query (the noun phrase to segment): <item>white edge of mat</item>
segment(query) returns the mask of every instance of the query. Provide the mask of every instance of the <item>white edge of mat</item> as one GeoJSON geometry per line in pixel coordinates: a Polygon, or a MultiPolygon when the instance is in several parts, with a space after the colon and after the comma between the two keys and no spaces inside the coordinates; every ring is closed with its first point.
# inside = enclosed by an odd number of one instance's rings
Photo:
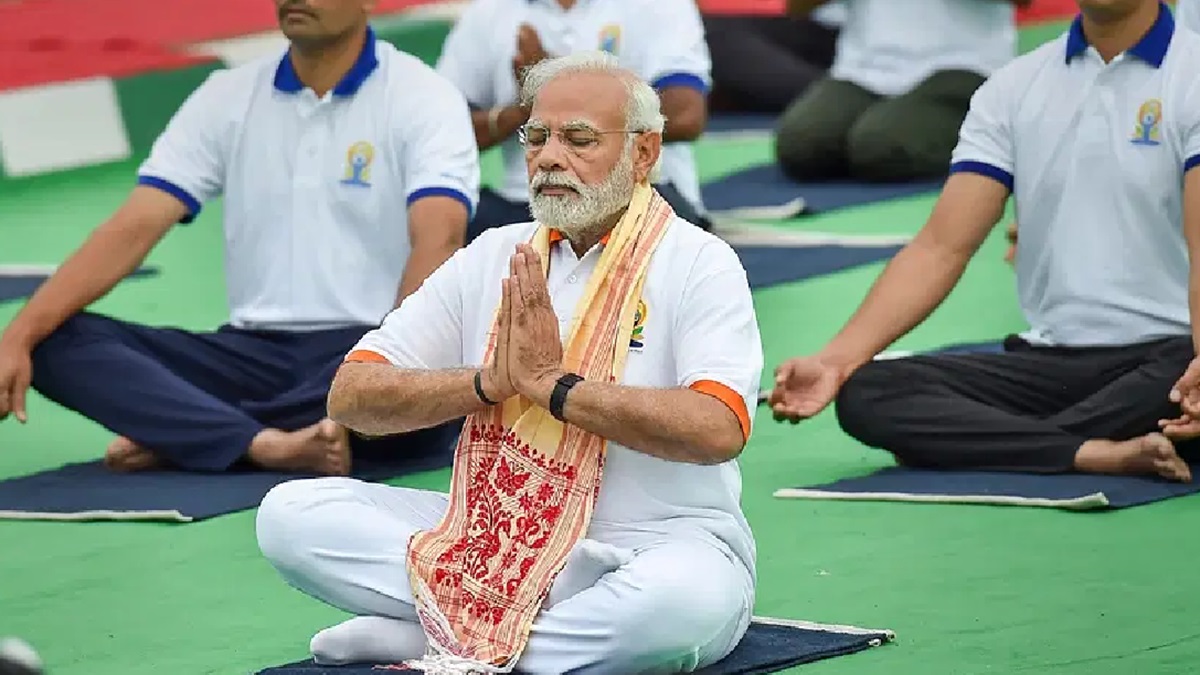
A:
{"type": "Polygon", "coordinates": [[[894,631],[887,629],[876,629],[847,625],[825,624],[799,620],[785,619],[776,617],[754,616],[751,623],[767,625],[782,626],[814,631],[851,635],[874,636],[880,636],[887,641],[894,640],[896,636],[894,631]]]}
{"type": "Polygon", "coordinates": [[[175,510],[119,511],[98,510],[67,513],[26,511],[10,511],[0,510],[0,520],[45,521],[74,522],[102,521],[125,522],[168,522],[185,523],[194,522],[193,518],[175,510]]]}
{"type": "Polygon", "coordinates": [[[57,265],[49,264],[0,264],[0,277],[26,276],[37,275],[47,275],[51,274],[57,270],[57,265]]]}
{"type": "Polygon", "coordinates": [[[845,492],[815,489],[797,488],[783,488],[773,492],[775,498],[850,501],[881,501],[923,503],[998,505],[1007,506],[1046,507],[1082,511],[1106,507],[1110,504],[1105,494],[1099,492],[1071,499],[1057,499],[994,495],[955,495],[882,492],[845,492]]]}

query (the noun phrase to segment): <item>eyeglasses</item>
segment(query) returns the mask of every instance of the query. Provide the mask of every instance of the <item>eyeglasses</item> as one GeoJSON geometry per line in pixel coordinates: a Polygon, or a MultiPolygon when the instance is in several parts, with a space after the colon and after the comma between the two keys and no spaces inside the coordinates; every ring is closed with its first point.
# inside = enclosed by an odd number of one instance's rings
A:
{"type": "Polygon", "coordinates": [[[599,142],[601,136],[607,134],[639,134],[645,132],[641,130],[613,130],[603,131],[581,126],[573,127],[569,126],[553,132],[545,126],[528,124],[518,128],[518,139],[521,144],[528,149],[538,149],[546,145],[552,133],[567,147],[576,151],[586,150],[599,142]]]}

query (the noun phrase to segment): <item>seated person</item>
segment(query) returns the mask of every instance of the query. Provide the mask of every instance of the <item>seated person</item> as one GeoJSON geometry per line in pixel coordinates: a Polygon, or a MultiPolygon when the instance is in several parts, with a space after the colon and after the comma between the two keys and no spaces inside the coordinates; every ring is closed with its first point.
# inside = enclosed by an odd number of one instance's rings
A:
{"type": "Polygon", "coordinates": [[[1193,65],[1200,61],[1200,36],[1175,28],[1169,11],[1156,0],[1079,0],[1082,12],[1065,35],[1018,59],[994,74],[975,96],[954,154],[950,177],[925,227],[888,265],[855,315],[820,353],[783,362],[768,400],[778,419],[797,421],[817,413],[834,399],[841,428],[862,443],[891,452],[902,465],[927,468],[1148,475],[1186,482],[1191,473],[1172,440],[1185,440],[1160,421],[1176,418],[1182,411],[1170,392],[1193,360],[1200,327],[1189,313],[1189,293],[1199,292],[1190,263],[1200,252],[1200,89],[1193,65]],[[895,360],[871,360],[883,349],[921,322],[943,301],[1002,212],[1009,193],[1014,194],[1020,231],[1015,266],[1018,297],[1031,330],[1007,340],[1003,353],[912,356],[895,360]]]}
{"type": "Polygon", "coordinates": [[[535,221],[490,230],[453,257],[351,352],[331,387],[330,417],[368,435],[405,432],[467,415],[449,494],[332,478],[293,481],[276,487],[262,500],[256,530],[261,550],[291,586],[358,617],[316,634],[310,649],[321,664],[419,661],[455,667],[435,672],[489,672],[479,664],[511,665],[528,674],[690,672],[718,661],[734,648],[749,625],[755,592],[755,544],[739,504],[741,487],[737,459],[750,434],[763,356],[746,272],[728,244],[679,218],[648,184],[661,149],[664,122],[654,90],[610,55],[579,53],[538,63],[525,81],[523,99],[532,112],[522,131],[535,221]]]}
{"type": "MultiPolygon", "coordinates": [[[[1006,0],[845,0],[846,18],[838,38],[837,51],[829,76],[815,83],[783,113],[777,128],[775,152],[782,171],[796,180],[854,179],[868,181],[902,181],[943,176],[972,95],[989,74],[1013,58],[1016,47],[1014,7],[1006,0]]],[[[789,14],[804,16],[829,0],[787,0],[789,14]]]]}
{"type": "Polygon", "coordinates": [[[713,85],[708,107],[714,111],[780,114],[814,83],[824,78],[833,62],[839,29],[845,15],[845,6],[838,0],[819,7],[807,16],[739,15],[702,15],[707,44],[711,55],[713,85]]]}
{"type": "Polygon", "coordinates": [[[707,230],[710,226],[700,193],[699,180],[690,142],[701,136],[707,122],[707,92],[710,81],[710,61],[699,12],[693,0],[605,0],[602,4],[572,0],[471,0],[447,37],[436,69],[460,88],[473,108],[475,135],[480,151],[499,145],[504,169],[503,183],[496,189],[484,188],[466,237],[469,242],[488,228],[529,220],[529,206],[522,149],[515,135],[530,113],[518,104],[520,72],[546,58],[599,49],[613,54],[658,90],[667,121],[662,156],[662,180],[656,187],[681,217],[707,230]]]}
{"type": "MultiPolygon", "coordinates": [[[[344,429],[324,417],[328,387],[346,351],[463,244],[467,216],[477,197],[479,170],[467,105],[460,92],[428,66],[376,38],[368,26],[369,1],[334,0],[280,9],[280,26],[292,45],[286,54],[213,73],[183,104],[154,146],[127,201],[40,288],[0,337],[0,420],[12,413],[25,422],[27,387],[116,433],[105,459],[114,470],[136,470],[165,465],[187,470],[220,471],[244,464],[277,471],[343,475],[350,470],[350,441],[344,429]],[[176,222],[190,223],[207,201],[223,193],[226,284],[232,320],[212,333],[141,325],[82,311],[136,269],[176,222]],[[405,94],[416,86],[419,99],[405,94]]],[[[440,434],[424,433],[426,445],[440,434]]],[[[448,424],[445,443],[454,441],[448,424]]]]}

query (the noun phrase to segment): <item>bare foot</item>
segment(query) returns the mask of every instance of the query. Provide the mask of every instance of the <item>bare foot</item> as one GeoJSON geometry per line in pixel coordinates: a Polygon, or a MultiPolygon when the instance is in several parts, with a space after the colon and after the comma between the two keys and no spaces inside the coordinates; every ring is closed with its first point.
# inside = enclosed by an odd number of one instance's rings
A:
{"type": "Polygon", "coordinates": [[[349,435],[346,429],[328,418],[309,427],[293,432],[286,432],[274,429],[267,429],[261,432],[253,439],[248,454],[250,460],[260,467],[275,471],[334,476],[344,476],[349,474],[351,461],[349,435]]]}
{"type": "Polygon", "coordinates": [[[106,467],[112,471],[127,472],[143,471],[160,467],[163,463],[154,453],[146,449],[126,437],[117,437],[107,448],[104,459],[106,467]]]}
{"type": "Polygon", "coordinates": [[[1171,440],[1160,433],[1152,433],[1141,437],[1121,442],[1102,440],[1094,440],[1084,443],[1077,452],[1075,459],[1075,468],[1083,472],[1125,475],[1152,475],[1179,482],[1191,482],[1190,467],[1179,457],[1171,440]]]}

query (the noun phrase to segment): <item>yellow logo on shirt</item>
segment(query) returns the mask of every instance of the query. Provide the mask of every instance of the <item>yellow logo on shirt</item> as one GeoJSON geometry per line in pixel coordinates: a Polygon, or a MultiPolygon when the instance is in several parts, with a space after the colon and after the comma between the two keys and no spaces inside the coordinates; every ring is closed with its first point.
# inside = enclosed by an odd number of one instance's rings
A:
{"type": "Polygon", "coordinates": [[[645,323],[648,316],[648,310],[644,299],[639,299],[637,307],[635,311],[634,322],[630,342],[630,348],[639,350],[643,348],[644,344],[643,332],[645,323]]]}
{"type": "Polygon", "coordinates": [[[1162,116],[1163,112],[1161,99],[1149,99],[1141,104],[1138,110],[1134,134],[1131,140],[1133,144],[1155,146],[1160,144],[1162,116]]]}
{"type": "Polygon", "coordinates": [[[620,46],[621,28],[620,24],[608,24],[601,29],[599,36],[599,50],[616,55],[620,46]]]}
{"type": "Polygon", "coordinates": [[[375,150],[371,143],[364,141],[353,143],[347,150],[346,163],[342,184],[359,187],[370,187],[370,169],[374,158],[375,150]]]}

